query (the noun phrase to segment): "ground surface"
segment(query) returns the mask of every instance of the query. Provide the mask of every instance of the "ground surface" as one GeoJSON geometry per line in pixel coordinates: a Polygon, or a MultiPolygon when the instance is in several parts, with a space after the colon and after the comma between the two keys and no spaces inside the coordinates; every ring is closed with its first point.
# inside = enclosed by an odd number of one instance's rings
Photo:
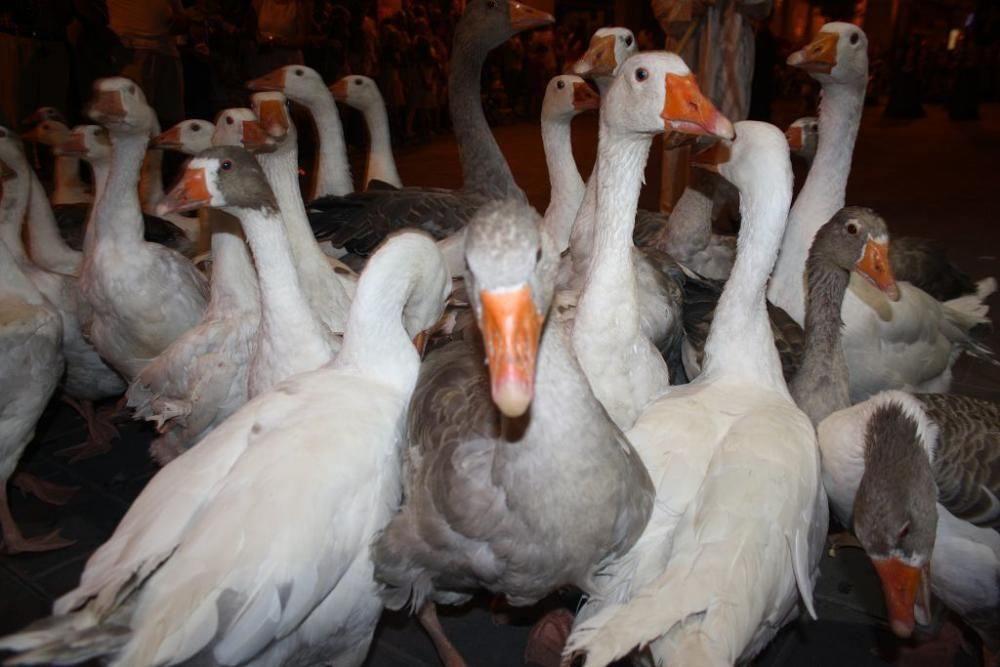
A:
{"type": "MultiPolygon", "coordinates": [[[[941,110],[930,106],[928,118],[903,124],[881,122],[879,108],[868,109],[858,143],[847,203],[872,206],[887,218],[895,234],[917,234],[942,240],[959,263],[974,276],[1000,275],[1000,230],[994,201],[998,186],[996,161],[1000,153],[1000,106],[987,107],[978,123],[951,124],[941,110]]],[[[36,441],[26,455],[23,467],[53,481],[81,486],[78,494],[66,507],[54,508],[11,491],[13,513],[28,536],[59,528],[65,536],[78,540],[73,547],[45,554],[0,557],[0,634],[7,633],[48,612],[53,600],[76,584],[88,555],[109,536],[132,500],[155,471],[145,451],[153,433],[146,425],[126,424],[111,454],[71,466],[53,454],[58,449],[79,443],[85,437],[82,421],[65,405],[55,400],[40,424],[36,441]]],[[[783,632],[756,664],[866,667],[885,664],[920,665],[975,665],[967,656],[917,657],[905,652],[884,632],[883,609],[875,575],[859,552],[848,548],[825,560],[816,595],[819,620],[799,623],[783,632]]],[[[444,612],[444,626],[472,666],[520,666],[529,624],[494,625],[483,603],[463,610],[444,612]]],[[[430,642],[415,624],[399,613],[385,616],[367,664],[376,667],[438,664],[430,642]]],[[[496,129],[516,177],[541,211],[548,197],[547,177],[537,126],[523,123],[496,129]]],[[[409,185],[459,186],[456,147],[444,136],[423,147],[401,151],[398,170],[409,185]]],[[[1000,369],[964,360],[956,371],[955,391],[1000,400],[1000,369]]],[[[596,123],[584,118],[575,129],[575,147],[585,174],[593,161],[596,123]]],[[[657,207],[658,151],[654,148],[642,204],[649,209],[657,207]]],[[[786,109],[780,120],[788,123],[795,114],[786,109]]],[[[1000,336],[990,339],[995,349],[1000,349],[1000,336]]],[[[990,300],[995,312],[1000,308],[1000,299],[990,300]]]]}

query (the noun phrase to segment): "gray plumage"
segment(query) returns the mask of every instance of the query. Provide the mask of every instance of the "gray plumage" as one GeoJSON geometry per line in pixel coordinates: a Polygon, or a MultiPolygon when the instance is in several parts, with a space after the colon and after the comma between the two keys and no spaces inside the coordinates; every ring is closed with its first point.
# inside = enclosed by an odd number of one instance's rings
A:
{"type": "Polygon", "coordinates": [[[975,294],[977,290],[975,282],[971,278],[948,259],[946,252],[939,242],[916,237],[901,237],[894,240],[890,249],[890,263],[897,280],[908,282],[923,290],[938,300],[945,301],[969,294],[975,294]]]}
{"type": "MultiPolygon", "coordinates": [[[[628,550],[644,528],[652,506],[653,488],[639,457],[597,401],[573,355],[561,312],[552,312],[545,326],[538,353],[534,397],[528,412],[519,419],[504,418],[492,402],[482,339],[454,341],[428,357],[422,368],[409,413],[409,445],[404,462],[404,506],[374,546],[375,577],[386,586],[384,596],[387,606],[398,609],[409,602],[417,609],[429,600],[457,604],[481,587],[503,594],[514,604],[530,604],[560,586],[573,585],[593,592],[602,566],[628,550]]],[[[553,244],[537,232],[537,215],[521,203],[488,206],[470,224],[466,240],[467,284],[475,313],[480,313],[479,290],[519,284],[528,284],[540,314],[548,311],[552,299],[556,252],[553,244]]]]}

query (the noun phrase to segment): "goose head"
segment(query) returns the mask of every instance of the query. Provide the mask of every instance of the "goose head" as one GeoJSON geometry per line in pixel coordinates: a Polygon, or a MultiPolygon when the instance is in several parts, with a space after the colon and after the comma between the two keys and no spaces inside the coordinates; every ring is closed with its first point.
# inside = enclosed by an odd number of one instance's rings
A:
{"type": "Polygon", "coordinates": [[[435,241],[426,233],[415,230],[408,230],[391,235],[374,254],[368,265],[377,257],[387,252],[390,245],[394,248],[393,253],[399,255],[398,259],[388,261],[395,271],[416,271],[417,279],[404,304],[402,314],[403,327],[421,355],[432,331],[442,317],[452,286],[452,280],[445,260],[435,241]]]}
{"type": "Polygon", "coordinates": [[[580,113],[587,110],[599,109],[600,103],[600,95],[579,76],[567,74],[554,77],[547,86],[542,106],[541,116],[543,121],[567,122],[580,113]]]}
{"type": "Polygon", "coordinates": [[[735,139],[717,141],[704,150],[692,156],[691,165],[717,172],[743,192],[747,192],[762,179],[762,174],[782,174],[790,191],[792,175],[787,139],[779,129],[770,124],[757,121],[740,121],[735,124],[735,139]]]}
{"type": "Polygon", "coordinates": [[[623,27],[605,27],[597,30],[591,38],[587,51],[572,66],[572,73],[592,79],[609,79],[614,76],[618,67],[638,51],[637,42],[631,30],[623,27]]]}
{"type": "Polygon", "coordinates": [[[77,157],[92,163],[110,160],[111,154],[111,143],[109,135],[106,129],[98,125],[77,125],[69,134],[68,139],[54,149],[55,154],[77,157]]]}
{"type": "Polygon", "coordinates": [[[255,158],[245,149],[235,146],[220,146],[211,148],[190,159],[177,183],[157,206],[157,212],[159,216],[202,208],[217,208],[231,212],[250,209],[271,212],[277,211],[276,200],[261,167],[255,158]]]}
{"type": "MultiPolygon", "coordinates": [[[[66,140],[69,134],[69,129],[65,123],[61,120],[61,116],[56,117],[44,117],[29,130],[21,135],[24,140],[34,143],[40,143],[52,147],[56,146],[66,140]]],[[[43,107],[43,109],[49,109],[57,115],[59,113],[49,107],[43,107]]],[[[42,110],[32,116],[33,119],[42,110]]]]}
{"type": "Polygon", "coordinates": [[[670,131],[685,135],[733,138],[733,126],[700,91],[691,71],[678,55],[667,52],[644,52],[633,56],[621,66],[602,103],[601,124],[613,131],[644,134],[657,134],[670,131]]]}
{"type": "Polygon", "coordinates": [[[469,0],[461,17],[456,26],[453,40],[454,50],[461,51],[471,49],[479,53],[484,54],[502,44],[519,32],[552,24],[555,18],[551,15],[514,0],[469,0]]]}
{"type": "Polygon", "coordinates": [[[147,102],[142,89],[133,81],[123,77],[111,77],[97,80],[93,88],[93,95],[87,109],[87,114],[91,120],[106,127],[111,133],[134,134],[150,134],[157,125],[156,114],[147,102]]]}
{"type": "Polygon", "coordinates": [[[268,74],[247,83],[247,87],[252,91],[263,92],[281,92],[289,99],[300,104],[309,105],[318,100],[328,98],[330,94],[325,83],[319,73],[309,67],[302,65],[289,65],[276,69],[268,74]]]}
{"type": "Polygon", "coordinates": [[[833,22],[823,25],[812,42],[788,57],[787,64],[809,72],[814,78],[822,83],[832,82],[837,83],[866,85],[868,77],[867,37],[863,30],[854,24],[842,22],[833,22]]]}
{"type": "Polygon", "coordinates": [[[465,245],[466,271],[465,283],[486,349],[493,401],[504,415],[515,419],[527,411],[533,398],[536,362],[543,324],[552,301],[558,257],[554,242],[539,230],[537,213],[525,203],[510,201],[489,204],[478,211],[466,228],[465,245]]]}
{"type": "Polygon", "coordinates": [[[854,505],[854,527],[856,535],[872,562],[880,579],[892,630],[898,636],[905,638],[911,635],[916,621],[927,622],[929,606],[929,568],[937,527],[937,489],[925,446],[925,438],[936,439],[936,430],[920,409],[898,400],[886,400],[871,412],[865,431],[865,471],[856,493],[854,505]]]}
{"type": "Polygon", "coordinates": [[[297,139],[296,131],[289,112],[287,99],[281,92],[259,92],[251,95],[252,109],[265,133],[278,144],[283,144],[297,139]]]}
{"type": "Polygon", "coordinates": [[[194,155],[212,146],[212,134],[213,126],[210,122],[200,119],[189,119],[181,122],[153,138],[151,143],[153,147],[180,152],[189,155],[194,155]]]}
{"type": "Polygon", "coordinates": [[[231,108],[221,111],[218,115],[211,136],[211,146],[241,146],[251,152],[269,152],[274,150],[276,142],[264,129],[253,110],[246,108],[231,108]]]}
{"type": "Polygon", "coordinates": [[[785,133],[791,152],[810,161],[815,155],[818,144],[818,118],[814,116],[798,118],[786,129],[785,133]]]}
{"type": "Polygon", "coordinates": [[[375,108],[384,103],[381,94],[375,81],[367,76],[359,75],[350,75],[342,78],[329,88],[336,101],[347,105],[363,112],[375,108]]]}
{"type": "Polygon", "coordinates": [[[863,207],[852,206],[841,209],[818,231],[814,239],[807,266],[807,273],[820,264],[832,265],[846,272],[854,272],[883,292],[892,300],[899,300],[899,293],[889,260],[889,235],[886,222],[874,210],[863,207]]]}

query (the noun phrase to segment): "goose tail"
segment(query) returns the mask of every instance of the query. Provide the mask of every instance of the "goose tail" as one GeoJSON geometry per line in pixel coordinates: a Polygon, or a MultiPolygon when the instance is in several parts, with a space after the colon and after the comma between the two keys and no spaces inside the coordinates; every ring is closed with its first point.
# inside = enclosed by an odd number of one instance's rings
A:
{"type": "Polygon", "coordinates": [[[113,656],[131,639],[131,629],[125,626],[112,624],[99,624],[93,614],[85,610],[78,612],[42,619],[19,632],[0,639],[0,651],[13,651],[15,655],[6,659],[3,664],[7,666],[22,665],[73,665],[97,658],[113,656]]]}
{"type": "Polygon", "coordinates": [[[996,278],[988,277],[977,282],[975,293],[966,295],[944,302],[946,316],[949,321],[961,329],[964,334],[961,341],[962,346],[970,355],[995,365],[1000,365],[993,350],[979,339],[992,330],[992,322],[989,317],[989,306],[984,301],[997,290],[996,278]]]}

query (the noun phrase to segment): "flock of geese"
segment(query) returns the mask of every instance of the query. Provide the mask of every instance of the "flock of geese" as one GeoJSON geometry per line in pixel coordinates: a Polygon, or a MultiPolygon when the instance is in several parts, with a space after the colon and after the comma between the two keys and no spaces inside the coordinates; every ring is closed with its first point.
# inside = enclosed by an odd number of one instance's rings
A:
{"type": "Polygon", "coordinates": [[[974,334],[989,323],[983,299],[996,288],[992,279],[973,282],[928,241],[893,239],[876,211],[843,204],[868,73],[866,35],[852,23],[829,23],[787,62],[810,73],[824,89],[818,117],[798,120],[786,133],[759,121],[730,122],[715,109],[677,54],[638,51],[631,31],[601,28],[581,61],[548,84],[540,119],[552,197],[543,217],[529,207],[485,121],[478,87],[488,51],[553,17],[510,0],[471,0],[456,29],[448,91],[465,181],[460,190],[403,187],[393,158],[382,97],[371,79],[350,75],[328,88],[314,70],[293,64],[249,83],[252,107],[224,110],[215,121],[187,120],[163,133],[141,90],[127,78],[97,81],[87,114],[96,124],[68,129],[53,110],[39,112],[29,139],[55,146],[55,190],[50,203],[14,132],[0,127],[0,368],[0,522],[7,551],[38,551],[68,545],[60,535],[25,537],[8,511],[7,480],[51,502],[65,501],[65,490],[14,470],[45,405],[56,392],[81,410],[91,433],[76,458],[106,451],[115,431],[93,402],[122,395],[137,418],[154,422],[159,434],[150,452],[163,465],[48,618],[0,641],[10,664],[72,664],[98,658],[114,665],[360,665],[384,607],[413,609],[449,667],[464,664],[437,621],[436,606],[460,604],[482,589],[527,606],[566,586],[586,594],[567,636],[536,635],[553,660],[601,666],[631,655],[665,665],[725,665],[750,659],[802,610],[814,617],[813,590],[831,511],[857,535],[881,579],[892,630],[903,638],[928,619],[931,593],[981,635],[986,653],[1000,646],[1000,406],[948,393],[953,363],[964,353],[991,359],[974,334]],[[662,133],[674,144],[697,143],[692,182],[670,216],[636,209],[651,141],[662,133]],[[354,192],[336,102],[362,110],[371,138],[363,192],[354,192]],[[287,100],[310,111],[321,141],[311,198],[300,193],[297,137],[287,100]],[[575,115],[600,108],[597,164],[585,180],[574,163],[569,128],[575,115]],[[712,232],[713,196],[723,178],[739,191],[739,238],[712,232]],[[163,149],[191,155],[177,184],[164,195],[159,167],[163,149]],[[812,163],[805,185],[794,198],[791,151],[812,163]],[[93,202],[78,178],[80,158],[94,171],[93,202]],[[190,257],[210,249],[210,278],[190,257]]]}

